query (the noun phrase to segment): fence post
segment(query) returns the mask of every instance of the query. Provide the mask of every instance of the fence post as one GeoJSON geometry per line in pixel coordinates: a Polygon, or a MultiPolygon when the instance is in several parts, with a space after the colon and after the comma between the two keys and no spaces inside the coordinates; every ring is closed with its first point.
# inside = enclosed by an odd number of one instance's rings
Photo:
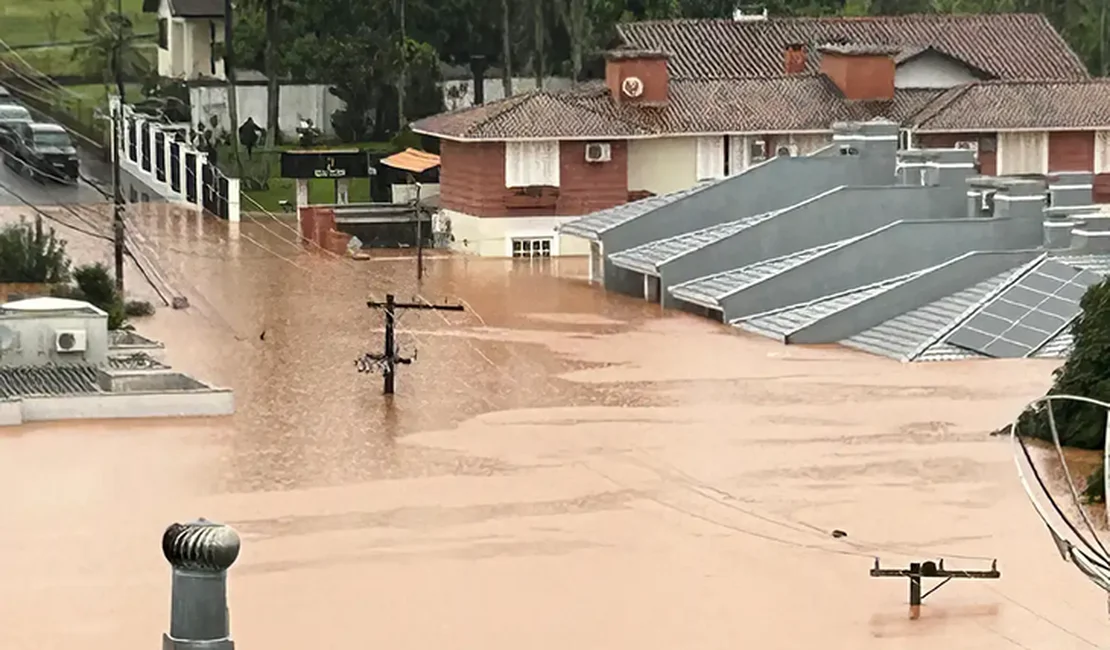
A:
{"type": "Polygon", "coordinates": [[[165,530],[162,541],[163,554],[172,567],[171,620],[169,632],[163,635],[162,650],[234,650],[234,643],[230,635],[230,623],[227,602],[227,570],[237,559],[240,549],[240,538],[233,528],[202,519],[184,524],[174,523],[165,530]]]}

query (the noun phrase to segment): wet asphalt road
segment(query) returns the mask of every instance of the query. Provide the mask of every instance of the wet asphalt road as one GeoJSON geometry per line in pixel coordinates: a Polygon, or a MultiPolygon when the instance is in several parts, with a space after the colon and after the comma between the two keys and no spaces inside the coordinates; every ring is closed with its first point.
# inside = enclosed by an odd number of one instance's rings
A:
{"type": "MultiPolygon", "coordinates": [[[[70,186],[48,180],[42,181],[34,180],[0,163],[0,206],[19,206],[25,204],[20,199],[37,206],[44,207],[52,205],[93,204],[104,200],[102,194],[85,180],[81,180],[77,186],[70,186]]],[[[80,155],[81,159],[81,174],[101,187],[110,189],[110,167],[92,155],[82,151],[80,155]]]]}

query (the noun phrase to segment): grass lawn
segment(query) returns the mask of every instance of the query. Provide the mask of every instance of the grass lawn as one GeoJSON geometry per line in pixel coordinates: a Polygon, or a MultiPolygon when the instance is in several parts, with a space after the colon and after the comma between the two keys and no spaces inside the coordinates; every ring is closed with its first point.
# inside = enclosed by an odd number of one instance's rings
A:
{"type": "MultiPolygon", "coordinates": [[[[22,70],[28,67],[46,74],[54,76],[61,75],[82,75],[87,73],[80,58],[74,59],[75,46],[58,46],[17,51],[18,54],[6,51],[0,52],[0,58],[7,64],[18,70],[22,70]]],[[[135,46],[146,55],[152,66],[156,64],[157,49],[155,44],[142,43],[135,46]]],[[[1,5],[8,0],[0,0],[1,5]]],[[[0,27],[3,20],[0,16],[0,27]]]]}
{"type": "MultiPolygon", "coordinates": [[[[86,37],[81,30],[84,24],[84,8],[87,4],[86,0],[0,0],[0,38],[10,46],[72,41],[86,37]],[[51,14],[59,15],[56,34],[51,34],[51,14]]],[[[157,19],[155,13],[142,13],[142,0],[122,0],[123,10],[133,18],[136,34],[157,31],[157,19]]],[[[114,4],[109,6],[114,10],[114,4]]]]}

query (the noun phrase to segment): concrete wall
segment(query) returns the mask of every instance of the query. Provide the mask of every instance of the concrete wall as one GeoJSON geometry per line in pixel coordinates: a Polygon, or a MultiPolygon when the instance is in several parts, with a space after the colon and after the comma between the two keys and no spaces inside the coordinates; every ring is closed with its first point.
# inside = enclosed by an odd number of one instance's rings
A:
{"type": "Polygon", "coordinates": [[[646,190],[656,194],[665,194],[689,188],[696,184],[697,160],[697,137],[673,137],[665,138],[634,140],[629,141],[628,167],[628,191],[646,190]]]}
{"type": "MultiPolygon", "coordinates": [[[[444,81],[441,85],[446,110],[457,110],[473,106],[474,98],[474,84],[473,79],[455,79],[444,81]]],[[[485,103],[504,99],[504,89],[500,76],[484,78],[484,99],[485,103]]],[[[512,81],[513,96],[528,92],[536,89],[535,77],[515,77],[512,81]]],[[[544,81],[544,90],[565,90],[573,86],[573,82],[570,78],[556,77],[547,77],[544,81]]]]}
{"type": "Polygon", "coordinates": [[[106,362],[108,353],[108,340],[106,316],[76,314],[72,315],[58,314],[52,315],[39,313],[32,315],[6,315],[0,319],[0,325],[12,331],[14,335],[11,347],[0,351],[0,360],[6,365],[12,366],[73,365],[102,364],[106,362]],[[86,352],[60,353],[55,350],[55,335],[59,330],[77,330],[86,332],[87,348],[86,352]]]}
{"type": "Polygon", "coordinates": [[[834,343],[848,338],[907,312],[914,310],[1033,260],[1039,253],[1031,251],[1012,252],[975,252],[960,256],[929,272],[845,309],[833,313],[787,336],[785,342],[796,344],[834,343]]]}
{"type": "Polygon", "coordinates": [[[947,187],[890,186],[886,187],[845,187],[832,190],[801,203],[737,234],[663,264],[659,269],[663,287],[663,306],[672,306],[675,300],[667,290],[676,284],[866,233],[882,226],[901,220],[953,219],[962,215],[965,198],[964,190],[947,187]]]}
{"type": "MultiPolygon", "coordinates": [[[[333,112],[345,106],[344,102],[330,93],[326,84],[282,84],[280,92],[279,128],[282,132],[291,136],[295,133],[301,119],[311,119],[316,127],[326,134],[334,133],[330,119],[333,112]]],[[[206,124],[211,116],[217,115],[222,129],[230,130],[227,104],[227,90],[225,86],[202,85],[189,88],[193,125],[202,122],[206,124]]],[[[261,128],[268,128],[267,119],[268,92],[266,85],[252,84],[237,85],[236,92],[240,125],[251,117],[261,128]]]]}
{"type": "Polygon", "coordinates": [[[739,291],[721,300],[726,321],[812,300],[931,267],[971,251],[1010,250],[1028,250],[1036,248],[1042,240],[1041,218],[929,221],[905,221],[886,226],[851,244],[818,257],[804,264],[739,291]]]}
{"type": "MultiPolygon", "coordinates": [[[[56,420],[215,416],[230,415],[234,413],[234,401],[232,391],[228,389],[183,392],[178,394],[153,393],[97,394],[56,397],[46,397],[22,398],[18,403],[21,413],[20,422],[49,421],[56,420]]],[[[13,423],[12,402],[0,402],[0,424],[13,423]]]]}
{"type": "Polygon", "coordinates": [[[965,66],[953,60],[935,53],[928,52],[903,63],[896,68],[895,83],[895,88],[949,88],[976,81],[976,76],[965,66]]]}

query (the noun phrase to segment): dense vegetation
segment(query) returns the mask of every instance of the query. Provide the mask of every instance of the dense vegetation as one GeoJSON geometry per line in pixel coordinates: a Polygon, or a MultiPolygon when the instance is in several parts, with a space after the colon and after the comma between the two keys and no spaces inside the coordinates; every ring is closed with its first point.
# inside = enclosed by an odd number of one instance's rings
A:
{"type": "MultiPolygon", "coordinates": [[[[1054,372],[1054,383],[1048,394],[1084,396],[1110,403],[1110,281],[1105,281],[1088,289],[1081,302],[1081,313],[1071,326],[1075,346],[1066,363],[1054,372]]],[[[1092,450],[1103,450],[1106,440],[1107,413],[1105,408],[1072,400],[1058,400],[1053,403],[1052,415],[1063,446],[1092,450]]],[[[1019,430],[1022,434],[1050,441],[1053,437],[1045,407],[1035,410],[1027,410],[1019,420],[1019,430]]],[[[1102,470],[1088,480],[1085,496],[1093,501],[1105,500],[1102,470]]]]}
{"type": "Polygon", "coordinates": [[[17,223],[8,225],[0,230],[0,282],[15,283],[63,284],[69,281],[70,261],[66,252],[66,242],[58,237],[53,228],[46,228],[40,216],[32,222],[22,219],[17,223]]]}

